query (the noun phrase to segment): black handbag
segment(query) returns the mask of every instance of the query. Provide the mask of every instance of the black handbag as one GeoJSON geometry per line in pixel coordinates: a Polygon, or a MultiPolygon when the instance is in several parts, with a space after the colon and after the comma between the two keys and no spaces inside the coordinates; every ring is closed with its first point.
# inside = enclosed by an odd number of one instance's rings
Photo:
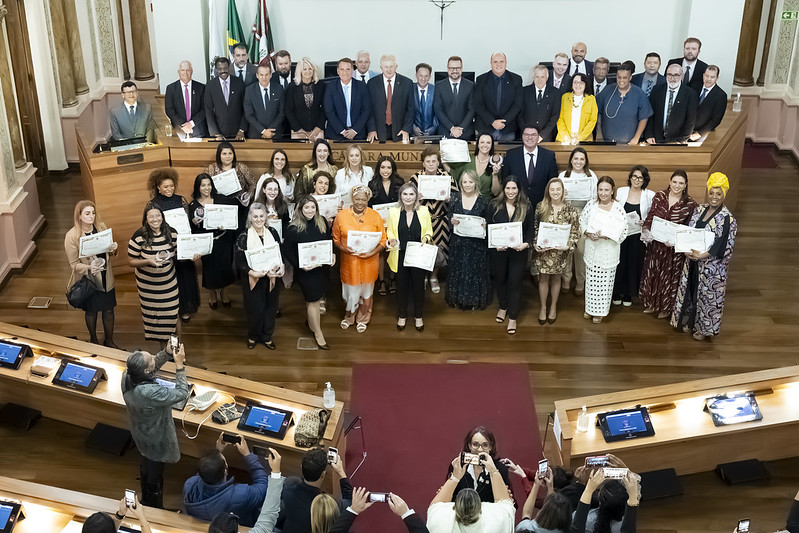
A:
{"type": "MultiPolygon", "coordinates": [[[[87,276],[81,276],[79,280],[72,285],[66,292],[66,297],[69,304],[73,307],[82,309],[97,290],[93,282],[87,276]]],[[[73,269],[73,276],[75,272],[73,269]]]]}

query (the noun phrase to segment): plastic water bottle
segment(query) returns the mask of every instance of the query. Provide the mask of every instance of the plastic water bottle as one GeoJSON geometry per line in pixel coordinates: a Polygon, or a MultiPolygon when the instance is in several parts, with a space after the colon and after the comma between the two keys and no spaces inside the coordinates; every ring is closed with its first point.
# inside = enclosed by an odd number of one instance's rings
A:
{"type": "Polygon", "coordinates": [[[740,92],[738,92],[733,103],[733,107],[732,108],[733,112],[740,112],[742,109],[742,105],[741,96],[740,92]]]}
{"type": "Polygon", "coordinates": [[[323,406],[327,409],[333,409],[335,406],[335,391],[332,387],[330,382],[326,382],[326,387],[323,393],[323,406]]]}
{"type": "Polygon", "coordinates": [[[589,427],[590,418],[587,412],[585,404],[583,407],[582,405],[582,410],[578,416],[577,423],[577,430],[581,432],[587,432],[589,427]]]}

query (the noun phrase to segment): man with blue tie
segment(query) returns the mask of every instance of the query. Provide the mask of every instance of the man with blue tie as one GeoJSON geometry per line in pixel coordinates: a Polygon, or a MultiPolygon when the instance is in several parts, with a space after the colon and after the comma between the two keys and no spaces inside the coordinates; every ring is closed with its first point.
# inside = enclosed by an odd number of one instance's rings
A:
{"type": "Polygon", "coordinates": [[[516,137],[517,124],[518,116],[522,109],[523,98],[522,93],[522,80],[519,75],[507,70],[507,60],[505,54],[500,51],[491,55],[491,70],[479,76],[476,81],[473,93],[476,117],[475,124],[477,135],[484,134],[491,135],[495,140],[500,142],[513,141],[516,137]]]}
{"type": "Polygon", "coordinates": [[[139,137],[146,137],[148,142],[155,143],[156,139],[155,131],[156,125],[153,118],[151,106],[142,102],[138,102],[138,92],[136,84],[131,81],[125,81],[121,86],[121,92],[124,100],[122,104],[109,110],[111,135],[112,140],[124,140],[139,137]]]}
{"type": "Polygon", "coordinates": [[[504,178],[511,175],[516,176],[526,185],[525,191],[533,209],[544,197],[546,186],[550,179],[558,176],[558,169],[554,152],[539,146],[540,138],[538,129],[533,125],[526,125],[522,133],[523,146],[517,147],[507,151],[502,171],[504,178]]]}
{"type": "Polygon", "coordinates": [[[324,109],[327,120],[327,126],[325,132],[325,138],[336,141],[355,140],[365,140],[367,132],[367,125],[371,112],[371,103],[365,83],[353,79],[353,61],[346,57],[339,60],[337,68],[339,79],[330,82],[325,92],[324,101],[324,109]]]}
{"type": "Polygon", "coordinates": [[[694,130],[689,140],[694,141],[699,140],[702,136],[712,131],[719,125],[725,114],[727,105],[728,95],[716,84],[720,72],[719,67],[715,65],[708,65],[703,75],[703,80],[704,84],[700,93],[695,125],[694,130]]]}
{"type": "Polygon", "coordinates": [[[252,139],[270,139],[282,136],[282,124],[285,116],[284,107],[283,89],[277,80],[272,81],[272,70],[268,61],[257,67],[257,77],[258,83],[248,86],[245,91],[244,106],[244,112],[248,125],[248,137],[252,139]]]}
{"type": "Polygon", "coordinates": [[[434,101],[435,87],[430,82],[432,72],[432,68],[429,64],[421,63],[416,66],[416,76],[417,82],[415,88],[415,111],[413,125],[413,131],[415,136],[424,136],[435,135],[438,127],[438,121],[434,113],[434,101]]]}
{"type": "Polygon", "coordinates": [[[658,72],[661,65],[661,59],[659,54],[655,52],[651,52],[646,55],[644,64],[645,72],[634,74],[630,83],[639,87],[643,90],[648,98],[655,86],[667,84],[664,76],[658,72]]]}

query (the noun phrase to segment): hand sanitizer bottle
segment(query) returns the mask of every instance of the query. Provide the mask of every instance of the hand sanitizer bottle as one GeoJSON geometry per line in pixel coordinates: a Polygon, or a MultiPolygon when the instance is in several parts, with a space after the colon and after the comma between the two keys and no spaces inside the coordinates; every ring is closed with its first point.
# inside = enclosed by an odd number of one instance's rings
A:
{"type": "Polygon", "coordinates": [[[323,393],[323,406],[327,409],[333,409],[335,406],[335,392],[332,387],[330,382],[326,382],[326,387],[323,393]]]}
{"type": "Polygon", "coordinates": [[[742,109],[742,105],[741,96],[740,92],[738,92],[733,103],[733,109],[732,107],[733,112],[740,112],[742,109]]]}
{"type": "Polygon", "coordinates": [[[577,423],[577,430],[581,432],[587,432],[589,427],[590,418],[587,412],[585,404],[583,407],[582,405],[582,410],[578,416],[577,423]]]}

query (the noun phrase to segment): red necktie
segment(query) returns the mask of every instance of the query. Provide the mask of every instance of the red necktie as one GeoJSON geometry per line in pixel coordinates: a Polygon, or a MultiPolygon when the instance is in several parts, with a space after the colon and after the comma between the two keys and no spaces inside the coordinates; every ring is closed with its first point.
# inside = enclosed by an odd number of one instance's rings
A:
{"type": "Polygon", "coordinates": [[[393,80],[388,80],[387,94],[386,99],[387,99],[386,108],[386,124],[391,126],[392,122],[392,115],[391,111],[392,99],[392,92],[391,81],[393,80]]]}

